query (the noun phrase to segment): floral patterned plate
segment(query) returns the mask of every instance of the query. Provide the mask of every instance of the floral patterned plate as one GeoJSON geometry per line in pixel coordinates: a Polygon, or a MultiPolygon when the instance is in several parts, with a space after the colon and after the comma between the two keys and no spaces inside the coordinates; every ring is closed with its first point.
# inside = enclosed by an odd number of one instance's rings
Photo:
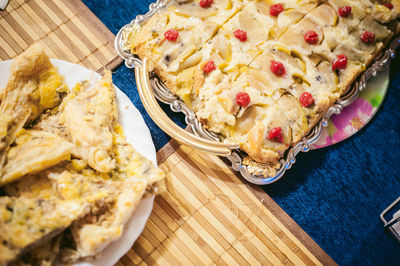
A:
{"type": "Polygon", "coordinates": [[[359,98],[350,105],[344,108],[339,115],[333,115],[331,118],[327,127],[323,129],[322,134],[318,141],[311,146],[312,149],[317,149],[333,145],[350,137],[360,130],[371,120],[378,110],[386,95],[389,83],[389,68],[367,82],[366,88],[360,93],[359,98]]]}

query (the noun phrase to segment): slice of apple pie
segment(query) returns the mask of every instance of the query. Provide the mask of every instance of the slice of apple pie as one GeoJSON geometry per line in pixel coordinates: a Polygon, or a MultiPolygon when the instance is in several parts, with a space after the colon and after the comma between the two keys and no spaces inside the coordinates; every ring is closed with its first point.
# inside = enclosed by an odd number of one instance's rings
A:
{"type": "MultiPolygon", "coordinates": [[[[238,6],[238,11],[218,27],[214,34],[195,52],[177,59],[180,67],[170,68],[162,68],[155,62],[154,70],[170,90],[178,96],[193,110],[207,129],[221,134],[230,142],[237,143],[253,160],[267,165],[264,175],[273,175],[280,166],[279,160],[283,157],[288,148],[297,144],[321,118],[328,108],[343,95],[355,80],[377,56],[399,30],[398,18],[400,9],[400,1],[348,0],[319,1],[315,0],[290,0],[280,1],[236,0],[231,6],[238,6]]],[[[143,43],[151,42],[150,34],[159,27],[158,21],[169,12],[167,8],[146,22],[131,43],[131,50],[142,58],[148,58],[153,62],[171,55],[169,49],[148,50],[144,52],[141,48],[143,43]]],[[[206,11],[222,1],[209,1],[209,7],[198,6],[206,11]]],[[[173,46],[177,44],[175,39],[164,37],[163,42],[173,46]]],[[[192,39],[183,37],[178,40],[188,45],[192,44],[192,39]]],[[[178,25],[185,25],[191,17],[182,17],[178,25]]],[[[204,17],[201,24],[206,25],[213,17],[204,17]]],[[[181,29],[176,26],[174,35],[180,36],[181,29]]],[[[221,10],[217,9],[215,16],[219,17],[221,10]]]]}

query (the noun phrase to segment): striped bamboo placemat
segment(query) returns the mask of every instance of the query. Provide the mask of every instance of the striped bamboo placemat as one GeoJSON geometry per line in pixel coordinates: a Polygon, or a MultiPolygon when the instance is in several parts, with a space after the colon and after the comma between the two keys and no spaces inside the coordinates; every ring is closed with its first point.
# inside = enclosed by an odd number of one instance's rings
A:
{"type": "MultiPolygon", "coordinates": [[[[260,188],[243,183],[242,179],[236,176],[223,161],[216,157],[178,145],[174,140],[157,153],[160,166],[167,174],[167,190],[156,198],[153,211],[142,234],[127,254],[119,261],[118,265],[172,264],[176,265],[199,264],[252,264],[328,265],[336,263],[260,188]]],[[[51,57],[81,64],[90,69],[101,72],[103,68],[114,69],[121,61],[114,51],[113,44],[114,36],[93,14],[80,0],[11,0],[6,10],[0,12],[0,59],[5,60],[13,58],[35,42],[39,42],[51,57]]]]}
{"type": "Polygon", "coordinates": [[[34,43],[40,43],[51,58],[56,58],[83,65],[88,68],[102,73],[103,68],[112,69],[122,62],[114,50],[114,36],[96,16],[79,0],[32,0],[28,1],[24,0],[11,0],[8,5],[5,11],[0,11],[0,60],[6,60],[14,58],[25,50],[34,43]]]}
{"type": "Polygon", "coordinates": [[[173,141],[157,153],[160,166],[167,174],[166,191],[156,197],[153,211],[142,234],[126,255],[116,265],[192,265],[209,265],[213,264],[224,265],[332,265],[336,263],[261,189],[247,185],[227,167],[225,163],[217,157],[179,145],[173,141]]]}

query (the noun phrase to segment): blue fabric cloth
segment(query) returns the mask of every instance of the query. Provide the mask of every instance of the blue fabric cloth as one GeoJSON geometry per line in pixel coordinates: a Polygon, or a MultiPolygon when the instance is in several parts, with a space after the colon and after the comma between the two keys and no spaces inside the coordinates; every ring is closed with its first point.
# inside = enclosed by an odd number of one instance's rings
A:
{"type": "MultiPolygon", "coordinates": [[[[295,166],[277,183],[263,188],[339,265],[400,265],[400,245],[384,232],[379,216],[380,212],[400,195],[400,77],[400,55],[391,66],[391,79],[389,92],[383,105],[377,115],[366,127],[353,137],[335,146],[299,155],[295,166]]],[[[124,0],[104,1],[84,0],[84,2],[115,35],[122,26],[140,14],[144,14],[152,0],[129,1],[124,0]]],[[[125,92],[140,111],[150,129],[157,149],[163,147],[169,139],[151,120],[141,104],[137,91],[133,73],[123,65],[114,72],[114,81],[119,88],[125,92]]],[[[169,114],[184,128],[184,121],[182,117],[169,110],[169,114]]]]}

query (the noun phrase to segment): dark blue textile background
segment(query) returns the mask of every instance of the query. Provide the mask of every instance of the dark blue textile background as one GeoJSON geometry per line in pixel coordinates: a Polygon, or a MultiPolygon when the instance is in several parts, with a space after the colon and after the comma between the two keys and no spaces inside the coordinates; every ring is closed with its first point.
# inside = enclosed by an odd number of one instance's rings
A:
{"type": "MultiPolygon", "coordinates": [[[[350,139],[332,147],[299,155],[297,162],[281,181],[263,188],[312,238],[340,265],[400,265],[400,244],[384,233],[379,216],[380,212],[400,195],[400,55],[391,66],[390,87],[386,100],[377,115],[368,126],[350,139]]],[[[120,0],[107,1],[84,0],[84,2],[114,34],[137,15],[147,12],[148,6],[153,0],[138,0],[134,1],[120,0]]],[[[140,111],[150,129],[157,149],[163,147],[169,139],[151,120],[141,104],[137,91],[133,73],[123,65],[115,71],[113,78],[116,85],[125,92],[140,111]]],[[[183,117],[171,114],[180,125],[184,126],[183,117]]]]}

